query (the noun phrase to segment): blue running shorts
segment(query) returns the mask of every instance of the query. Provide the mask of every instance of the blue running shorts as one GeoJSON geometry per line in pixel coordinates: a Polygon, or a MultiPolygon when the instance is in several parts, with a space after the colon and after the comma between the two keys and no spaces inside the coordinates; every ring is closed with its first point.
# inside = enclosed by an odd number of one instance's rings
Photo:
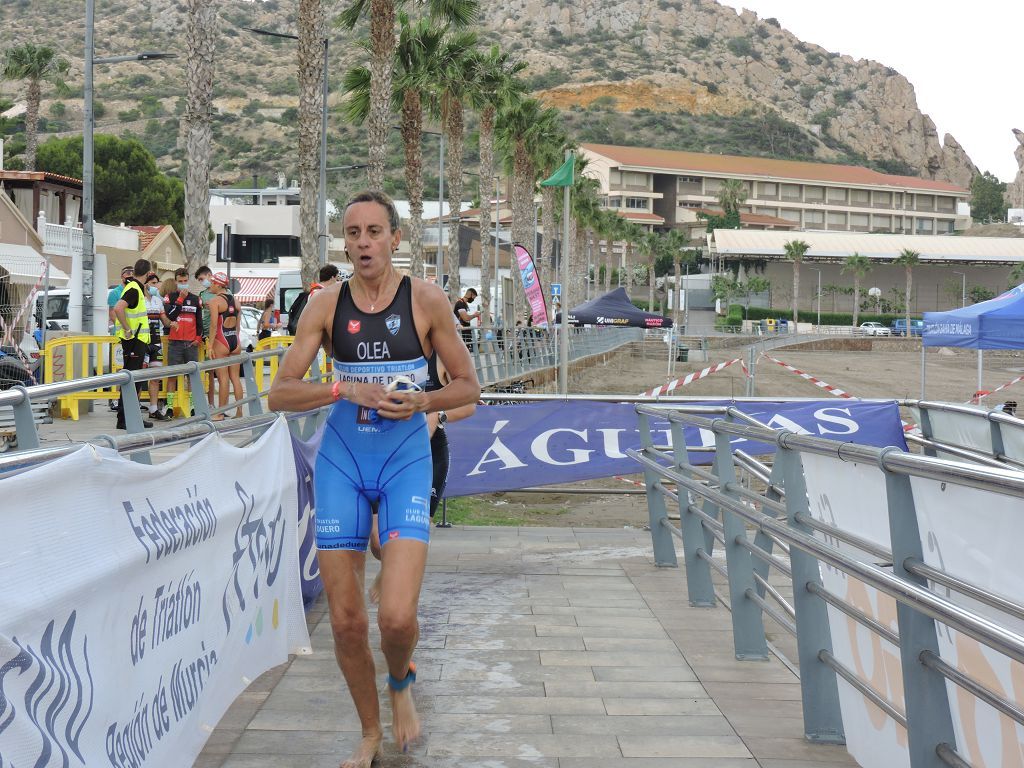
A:
{"type": "Polygon", "coordinates": [[[381,544],[400,538],[429,542],[429,512],[432,478],[432,460],[426,420],[424,414],[416,414],[407,421],[381,419],[367,424],[366,410],[346,401],[339,401],[329,415],[314,471],[317,547],[321,550],[366,550],[372,527],[371,502],[378,507],[378,525],[381,544]]]}

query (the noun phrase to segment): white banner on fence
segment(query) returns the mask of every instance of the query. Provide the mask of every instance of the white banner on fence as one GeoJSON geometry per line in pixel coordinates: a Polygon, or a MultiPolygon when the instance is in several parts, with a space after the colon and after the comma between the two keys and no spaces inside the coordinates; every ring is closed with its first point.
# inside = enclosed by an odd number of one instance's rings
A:
{"type": "MultiPolygon", "coordinates": [[[[1024,512],[1018,499],[985,491],[913,477],[912,486],[926,563],[1005,598],[1019,602],[1024,592],[1024,570],[1020,565],[1020,550],[1024,537],[1024,512]]],[[[977,768],[1024,768],[1024,727],[947,681],[958,752],[977,768]]],[[[941,657],[950,664],[966,672],[987,687],[1018,706],[1024,701],[1024,666],[943,625],[939,625],[938,639],[941,657]]],[[[954,592],[936,587],[937,592],[958,604],[1020,634],[1024,634],[1024,622],[954,592]]]]}
{"type": "Polygon", "coordinates": [[[251,446],[237,449],[214,435],[169,461],[152,467],[135,463],[106,450],[89,448],[0,481],[0,497],[9,500],[0,514],[4,533],[0,545],[3,579],[0,583],[0,766],[154,767],[191,765],[220,717],[240,692],[262,672],[287,660],[289,652],[309,652],[298,574],[296,480],[289,433],[281,420],[251,446]]]}
{"type": "MultiPolygon", "coordinates": [[[[811,517],[856,535],[890,549],[890,538],[884,477],[876,465],[855,463],[811,454],[802,454],[811,517]]],[[[844,665],[900,710],[904,707],[903,682],[899,649],[835,608],[828,606],[833,655],[844,665]]],[[[856,689],[839,677],[839,697],[848,750],[861,766],[885,766],[889,768],[910,768],[906,731],[856,689]]],[[[821,565],[823,586],[892,630],[897,631],[896,604],[893,599],[834,568],[821,565]]],[[[816,536],[851,556],[874,563],[874,557],[822,534],[816,536]]]]}

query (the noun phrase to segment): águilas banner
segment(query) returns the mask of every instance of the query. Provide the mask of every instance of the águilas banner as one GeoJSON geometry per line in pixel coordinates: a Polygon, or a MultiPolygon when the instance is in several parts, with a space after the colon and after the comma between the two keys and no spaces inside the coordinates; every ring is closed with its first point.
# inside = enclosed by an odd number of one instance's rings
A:
{"type": "Polygon", "coordinates": [[[252,445],[238,449],[215,435],[161,465],[146,466],[93,446],[0,481],[0,497],[18,500],[2,508],[4,580],[0,584],[0,766],[165,767],[191,765],[224,712],[249,682],[293,653],[310,652],[299,587],[296,484],[290,436],[282,418],[252,445]]]}
{"type": "Polygon", "coordinates": [[[530,305],[533,325],[540,328],[546,328],[548,324],[547,314],[543,290],[532,256],[526,248],[519,244],[515,244],[514,247],[525,294],[530,305]]]}

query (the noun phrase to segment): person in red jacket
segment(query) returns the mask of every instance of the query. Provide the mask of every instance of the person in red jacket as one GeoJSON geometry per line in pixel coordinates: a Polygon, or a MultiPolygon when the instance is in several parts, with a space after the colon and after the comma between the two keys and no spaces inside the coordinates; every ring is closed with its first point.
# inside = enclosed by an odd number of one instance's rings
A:
{"type": "MultiPolygon", "coordinates": [[[[202,315],[203,303],[198,293],[190,291],[188,270],[181,266],[175,272],[176,289],[166,296],[166,313],[171,322],[171,326],[169,334],[168,365],[180,365],[190,362],[197,362],[203,340],[202,315]]],[[[172,416],[177,387],[177,377],[172,377],[168,383],[168,404],[167,415],[172,416]]],[[[181,411],[189,415],[194,415],[194,410],[183,401],[179,406],[181,411]]],[[[190,379],[186,378],[186,388],[190,391],[190,379]]]]}

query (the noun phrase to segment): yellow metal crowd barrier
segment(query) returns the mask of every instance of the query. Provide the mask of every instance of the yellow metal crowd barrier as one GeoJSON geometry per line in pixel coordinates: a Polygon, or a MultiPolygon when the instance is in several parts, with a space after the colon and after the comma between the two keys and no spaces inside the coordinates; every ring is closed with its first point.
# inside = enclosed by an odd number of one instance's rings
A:
{"type": "MultiPolygon", "coordinates": [[[[44,353],[44,379],[48,384],[118,372],[124,366],[119,338],[111,336],[68,336],[47,341],[44,353]]],[[[58,398],[58,416],[78,421],[79,415],[79,404],[83,401],[103,401],[119,399],[119,387],[108,387],[64,395],[58,398]]],[[[178,396],[173,408],[178,416],[186,415],[187,399],[178,396]]],[[[187,375],[177,376],[177,392],[187,392],[187,375]]],[[[167,399],[167,379],[160,379],[159,398],[167,399]]],[[[163,359],[166,365],[168,341],[165,337],[162,341],[163,347],[163,359]]],[[[139,397],[148,400],[148,387],[144,387],[139,397]]],[[[200,362],[206,358],[205,349],[201,346],[199,352],[200,362]]]]}

